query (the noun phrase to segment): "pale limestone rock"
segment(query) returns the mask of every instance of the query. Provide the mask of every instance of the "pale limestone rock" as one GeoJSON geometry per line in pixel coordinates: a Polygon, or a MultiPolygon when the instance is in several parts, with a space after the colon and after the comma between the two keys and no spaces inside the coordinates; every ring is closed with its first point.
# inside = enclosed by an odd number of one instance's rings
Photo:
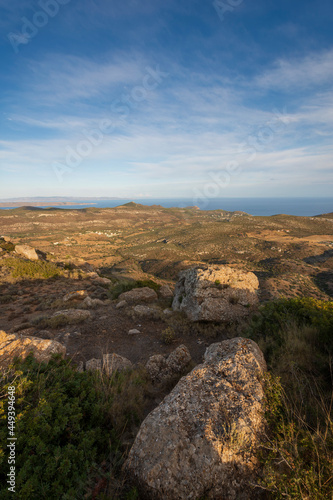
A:
{"type": "Polygon", "coordinates": [[[44,258],[45,258],[45,254],[43,252],[39,251],[28,245],[23,244],[21,245],[16,245],[15,248],[15,252],[20,255],[30,260],[40,260],[44,258]]]}
{"type": "Polygon", "coordinates": [[[158,298],[157,293],[152,289],[148,287],[144,287],[140,288],[135,288],[127,292],[122,293],[119,297],[119,301],[125,300],[129,304],[144,303],[155,302],[158,298]]]}
{"type": "Polygon", "coordinates": [[[121,300],[116,306],[116,309],[119,309],[124,308],[128,306],[128,304],[125,300],[121,300]]]}
{"type": "Polygon", "coordinates": [[[112,281],[107,278],[99,277],[97,274],[97,277],[93,278],[94,283],[102,285],[110,285],[112,281]]]}
{"type": "Polygon", "coordinates": [[[88,297],[88,292],[85,290],[76,290],[78,291],[74,291],[70,292],[63,297],[63,301],[66,302],[73,300],[83,301],[84,299],[88,297]]]}
{"type": "Polygon", "coordinates": [[[108,375],[111,376],[114,372],[129,369],[133,366],[130,360],[114,353],[110,354],[103,355],[103,368],[108,375]]]}
{"type": "Polygon", "coordinates": [[[102,360],[100,359],[92,358],[86,362],[86,368],[87,372],[89,370],[95,371],[96,370],[101,372],[102,370],[102,360]]]}
{"type": "Polygon", "coordinates": [[[257,291],[259,286],[258,278],[252,272],[244,272],[225,266],[212,266],[205,269],[197,268],[191,269],[181,272],[175,290],[175,294],[172,306],[174,310],[184,311],[190,320],[195,321],[202,321],[229,322],[236,321],[248,315],[258,303],[257,291]]]}
{"type": "Polygon", "coordinates": [[[179,345],[168,357],[161,355],[155,355],[149,358],[148,362],[146,364],[146,369],[152,381],[155,382],[167,381],[175,375],[181,373],[191,361],[191,357],[190,353],[188,349],[185,345],[179,345]]]}
{"type": "Polygon", "coordinates": [[[153,319],[157,320],[160,318],[161,314],[161,310],[159,309],[143,305],[135,305],[137,306],[133,307],[133,312],[138,316],[141,318],[153,319]]]}
{"type": "Polygon", "coordinates": [[[129,330],[128,334],[131,335],[141,334],[140,333],[140,331],[136,329],[133,329],[129,330]]]}
{"type": "Polygon", "coordinates": [[[14,357],[26,358],[31,351],[34,355],[35,359],[39,362],[48,361],[52,354],[61,354],[63,358],[66,353],[66,347],[56,341],[52,340],[41,339],[36,337],[21,336],[17,334],[7,334],[3,331],[0,331],[0,368],[6,368],[13,361],[14,357]]]}
{"type": "Polygon", "coordinates": [[[149,414],[142,424],[125,464],[125,468],[134,482],[138,485],[141,494],[146,499],[169,500],[185,500],[202,498],[228,500],[245,500],[257,498],[256,491],[250,485],[254,482],[258,465],[255,454],[258,447],[264,430],[263,407],[264,393],[260,375],[266,368],[263,356],[257,345],[249,339],[237,338],[212,345],[206,354],[206,361],[180,380],[177,385],[158,407],[149,414]]]}
{"type": "Polygon", "coordinates": [[[169,286],[167,285],[162,285],[158,292],[160,297],[160,298],[165,299],[169,299],[173,298],[173,292],[169,286]]]}
{"type": "Polygon", "coordinates": [[[103,301],[99,299],[94,299],[88,296],[83,301],[82,305],[85,307],[89,309],[91,308],[92,309],[105,305],[103,301]]]}
{"type": "Polygon", "coordinates": [[[71,323],[78,323],[86,320],[91,318],[91,314],[89,311],[80,309],[70,309],[66,310],[62,310],[58,311],[51,316],[54,317],[62,316],[68,321],[69,325],[71,323]]]}

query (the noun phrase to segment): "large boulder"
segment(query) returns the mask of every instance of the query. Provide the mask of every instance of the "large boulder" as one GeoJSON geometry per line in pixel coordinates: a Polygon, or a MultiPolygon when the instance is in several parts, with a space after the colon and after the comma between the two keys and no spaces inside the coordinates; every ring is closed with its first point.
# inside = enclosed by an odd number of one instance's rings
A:
{"type": "Polygon", "coordinates": [[[257,278],[252,272],[244,272],[225,266],[212,266],[205,269],[199,268],[188,269],[180,273],[178,281],[176,285],[174,298],[172,306],[174,310],[184,311],[190,320],[195,321],[200,321],[231,322],[242,318],[248,315],[250,310],[258,304],[257,291],[259,287],[259,283],[257,278]]]}
{"type": "Polygon", "coordinates": [[[37,361],[41,362],[48,361],[52,354],[60,354],[64,357],[66,353],[66,349],[65,346],[56,341],[43,339],[34,337],[22,336],[15,334],[8,334],[1,330],[0,333],[0,369],[6,368],[10,365],[15,357],[26,358],[32,351],[37,361]]]}
{"type": "Polygon", "coordinates": [[[198,366],[188,375],[182,378],[160,405],[149,414],[142,424],[132,447],[125,465],[130,477],[138,486],[144,497],[148,499],[179,500],[205,498],[227,500],[245,500],[257,498],[251,484],[254,480],[258,466],[255,453],[264,429],[263,408],[264,391],[259,375],[267,368],[259,346],[249,339],[237,338],[211,345],[207,350],[204,363],[198,366]]]}
{"type": "Polygon", "coordinates": [[[23,245],[16,245],[15,248],[15,252],[20,255],[30,260],[41,260],[45,259],[46,255],[46,254],[28,245],[27,245],[21,244],[23,245]]]}
{"type": "Polygon", "coordinates": [[[140,288],[135,288],[127,292],[122,293],[119,297],[119,301],[125,301],[129,304],[148,303],[156,301],[158,298],[157,293],[152,289],[148,287],[144,287],[140,288]]]}

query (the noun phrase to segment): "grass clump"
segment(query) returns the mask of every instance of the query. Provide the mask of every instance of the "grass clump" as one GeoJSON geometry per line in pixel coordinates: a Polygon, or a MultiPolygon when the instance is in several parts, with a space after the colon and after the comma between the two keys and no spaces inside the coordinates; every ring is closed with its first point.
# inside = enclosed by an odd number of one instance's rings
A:
{"type": "Polygon", "coordinates": [[[260,485],[268,492],[267,499],[295,499],[327,500],[332,498],[333,474],[333,423],[331,411],[332,405],[326,403],[322,397],[317,399],[316,404],[319,415],[315,426],[310,423],[304,414],[304,406],[295,400],[291,400],[287,390],[282,386],[280,378],[268,373],[265,378],[266,409],[265,416],[268,423],[267,439],[259,453],[259,458],[263,467],[263,478],[260,485]]]}
{"type": "Polygon", "coordinates": [[[175,331],[174,331],[172,327],[167,327],[162,333],[162,341],[167,345],[172,344],[176,339],[175,331]]]}
{"type": "Polygon", "coordinates": [[[268,498],[308,499],[315,500],[330,499],[333,487],[333,422],[332,415],[333,303],[308,298],[284,299],[266,304],[252,320],[245,334],[256,341],[263,351],[270,371],[265,380],[267,433],[267,439],[262,448],[260,458],[263,468],[262,487],[268,491],[268,498]]]}
{"type": "Polygon", "coordinates": [[[152,289],[156,291],[156,292],[160,289],[161,285],[160,285],[155,282],[151,280],[138,280],[134,281],[120,281],[114,285],[111,286],[110,290],[113,299],[117,299],[122,293],[129,291],[135,288],[140,288],[147,287],[152,289]]]}
{"type": "Polygon", "coordinates": [[[4,266],[10,268],[12,277],[17,278],[47,279],[56,277],[60,276],[61,272],[59,268],[53,263],[42,261],[31,261],[15,258],[9,258],[0,260],[0,266],[4,266]]]}

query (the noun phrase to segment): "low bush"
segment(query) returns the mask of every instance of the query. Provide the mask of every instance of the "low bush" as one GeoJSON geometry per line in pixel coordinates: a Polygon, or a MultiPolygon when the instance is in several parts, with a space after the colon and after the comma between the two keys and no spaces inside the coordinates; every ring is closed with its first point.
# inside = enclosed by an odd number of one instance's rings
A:
{"type": "Polygon", "coordinates": [[[110,287],[110,291],[113,299],[118,299],[119,295],[123,293],[131,290],[135,288],[139,288],[148,287],[156,291],[156,292],[160,289],[161,285],[158,284],[151,280],[138,280],[134,281],[120,281],[110,287]]]}
{"type": "MultiPolygon", "coordinates": [[[[113,496],[114,491],[107,498],[136,498],[134,490],[128,493],[122,481],[119,481],[121,465],[123,461],[123,451],[120,443],[122,435],[142,420],[145,400],[145,375],[143,371],[137,370],[116,374],[110,378],[98,372],[77,372],[69,363],[56,356],[47,364],[39,364],[30,356],[23,361],[16,360],[11,370],[1,376],[0,423],[1,446],[0,451],[0,476],[2,485],[6,485],[8,470],[7,429],[7,392],[9,386],[15,386],[16,406],[16,498],[25,499],[66,499],[91,498],[92,492],[96,490],[98,484],[109,485],[110,491],[120,484],[121,496],[113,496]]],[[[0,493],[0,498],[8,498],[8,489],[4,486],[0,493]]]]}
{"type": "Polygon", "coordinates": [[[24,278],[45,279],[54,278],[52,277],[60,276],[61,272],[59,268],[53,263],[42,261],[30,261],[17,258],[8,258],[0,260],[0,265],[7,267],[11,270],[11,275],[15,278],[24,278]]]}
{"type": "Polygon", "coordinates": [[[331,498],[333,483],[333,423],[332,414],[333,306],[332,302],[319,301],[311,298],[283,299],[265,304],[261,309],[258,315],[254,316],[245,334],[257,342],[264,353],[270,373],[266,377],[266,418],[268,423],[267,440],[263,445],[260,455],[264,475],[261,486],[268,492],[268,498],[278,498],[322,500],[331,498]]]}

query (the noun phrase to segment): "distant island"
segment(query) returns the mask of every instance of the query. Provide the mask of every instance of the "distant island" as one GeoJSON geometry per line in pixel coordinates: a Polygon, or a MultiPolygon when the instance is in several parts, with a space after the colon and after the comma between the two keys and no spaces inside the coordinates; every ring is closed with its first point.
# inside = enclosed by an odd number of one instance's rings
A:
{"type": "Polygon", "coordinates": [[[115,200],[120,198],[114,197],[108,197],[104,198],[100,197],[95,198],[91,197],[84,198],[68,197],[23,197],[19,198],[0,199],[0,207],[15,207],[34,206],[38,207],[47,206],[51,206],[58,205],[56,206],[89,205],[96,205],[97,200],[115,200]]]}
{"type": "MultiPolygon", "coordinates": [[[[31,201],[29,202],[34,204],[29,206],[33,206],[39,207],[48,206],[54,206],[55,204],[58,206],[62,206],[81,205],[95,205],[95,203],[81,203],[65,201],[44,202],[38,201],[40,202],[31,201]]],[[[22,201],[14,202],[16,201],[12,201],[10,202],[0,202],[0,207],[26,207],[27,205],[27,201],[22,201]]]]}

